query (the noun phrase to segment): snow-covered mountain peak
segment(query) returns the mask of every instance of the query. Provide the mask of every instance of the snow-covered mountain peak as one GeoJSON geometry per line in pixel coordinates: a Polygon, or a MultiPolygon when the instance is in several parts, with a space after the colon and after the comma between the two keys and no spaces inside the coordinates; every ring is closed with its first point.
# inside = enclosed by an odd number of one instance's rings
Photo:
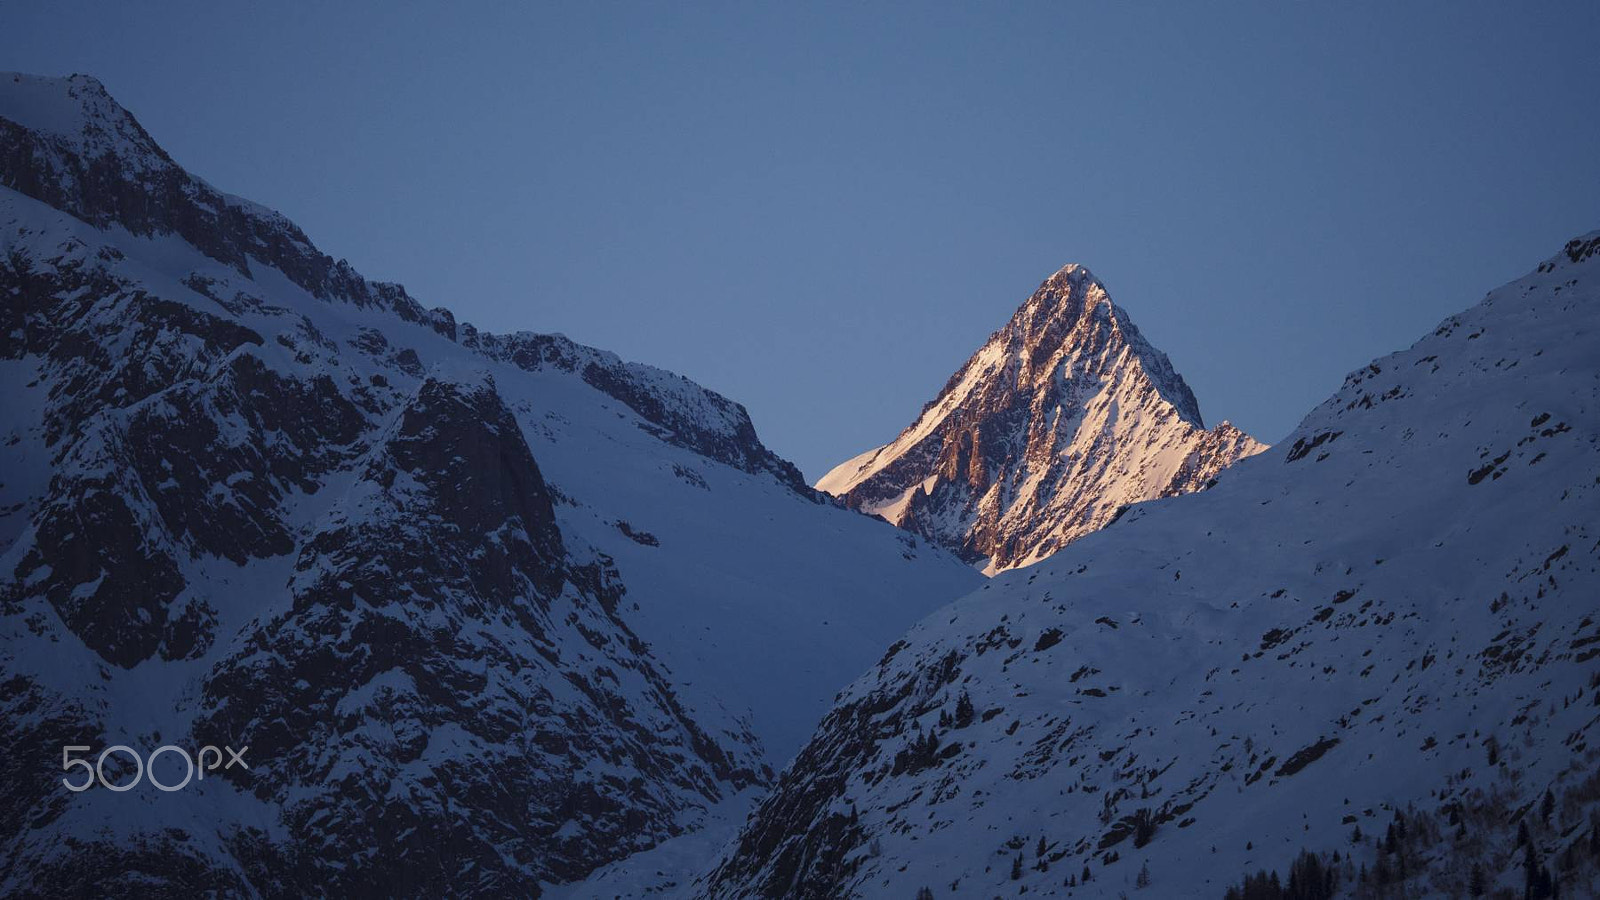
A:
{"type": "Polygon", "coordinates": [[[1114,303],[1105,284],[1083,265],[1072,262],[1052,275],[1021,305],[1006,326],[994,336],[1003,340],[1008,350],[1019,351],[1026,357],[1023,371],[1030,375],[1040,372],[1043,366],[1092,352],[1127,353],[1118,363],[1146,378],[1193,425],[1204,427],[1197,402],[1187,384],[1174,370],[1168,358],[1147,341],[1124,309],[1114,303]]]}
{"type": "Polygon", "coordinates": [[[857,507],[946,544],[991,571],[1029,563],[1111,520],[1123,505],[1203,487],[1220,468],[1263,447],[1231,426],[1206,432],[1195,396],[1164,355],[1145,339],[1124,309],[1114,305],[1104,284],[1082,265],[1069,264],[1045,280],[951,378],[915,421],[890,444],[866,452],[830,471],[816,486],[857,507]]]}
{"type": "Polygon", "coordinates": [[[1084,315],[1105,314],[1112,308],[1111,299],[1103,283],[1086,267],[1077,263],[1069,263],[1045,279],[1035,291],[1017,309],[1006,327],[1024,329],[1037,329],[1055,321],[1077,318],[1084,315]]]}
{"type": "Polygon", "coordinates": [[[65,77],[47,77],[14,72],[0,73],[0,116],[36,132],[75,142],[80,148],[103,149],[116,144],[148,151],[155,147],[154,143],[129,113],[114,100],[101,82],[92,76],[77,74],[65,77]]]}
{"type": "Polygon", "coordinates": [[[1098,280],[1086,266],[1075,262],[1064,265],[1044,281],[1046,285],[1063,285],[1072,283],[1091,282],[1099,284],[1098,280]]]}
{"type": "Polygon", "coordinates": [[[1359,368],[1277,448],[1242,463],[1209,492],[1141,506],[1027,571],[1009,572],[925,619],[847,691],[696,896],[905,897],[927,886],[938,896],[1218,896],[1247,873],[1301,866],[1289,884],[1326,869],[1324,897],[1597,896],[1600,807],[1600,527],[1600,234],[1591,233],[1404,349],[1359,368]]]}
{"type": "Polygon", "coordinates": [[[116,225],[139,237],[173,235],[248,278],[257,266],[271,267],[317,298],[391,310],[410,321],[427,321],[430,315],[398,285],[366,280],[347,263],[320,252],[294,223],[269,208],[223,192],[180,167],[98,81],[87,76],[52,78],[11,73],[0,75],[0,145],[11,157],[0,171],[0,183],[101,229],[116,225]]]}
{"type": "Polygon", "coordinates": [[[11,746],[249,746],[251,764],[162,804],[107,791],[65,792],[43,753],[9,753],[0,786],[0,894],[205,892],[231,895],[533,893],[692,827],[716,804],[769,781],[837,691],[911,621],[981,580],[963,564],[910,535],[819,500],[794,467],[764,446],[741,405],[678,375],[553,335],[486,333],[322,252],[287,218],[216,189],[180,167],[93,80],[0,76],[0,370],[9,389],[0,401],[0,724],[11,746]]]}

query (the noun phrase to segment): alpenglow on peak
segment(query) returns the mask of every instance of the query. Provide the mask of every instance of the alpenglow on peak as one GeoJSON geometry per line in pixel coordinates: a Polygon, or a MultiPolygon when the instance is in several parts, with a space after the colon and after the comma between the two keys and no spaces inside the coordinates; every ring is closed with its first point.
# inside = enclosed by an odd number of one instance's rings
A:
{"type": "Polygon", "coordinates": [[[938,395],[895,440],[843,462],[816,484],[854,507],[951,547],[969,562],[993,572],[1035,562],[1075,539],[1108,524],[1126,504],[1203,489],[1221,469],[1266,447],[1226,422],[1207,431],[1194,394],[1163,353],[1152,346],[1087,267],[1071,263],[1052,274],[948,381],[938,395]]]}

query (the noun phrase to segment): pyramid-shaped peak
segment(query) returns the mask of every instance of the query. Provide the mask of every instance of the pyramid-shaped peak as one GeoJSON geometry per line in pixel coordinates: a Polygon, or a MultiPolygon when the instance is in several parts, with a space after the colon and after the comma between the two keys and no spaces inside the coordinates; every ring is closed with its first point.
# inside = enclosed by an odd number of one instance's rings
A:
{"type": "Polygon", "coordinates": [[[1111,306],[1109,295],[1105,286],[1086,266],[1078,263],[1068,263],[1046,278],[1018,310],[1019,315],[1025,311],[1045,309],[1053,312],[1065,310],[1079,311],[1091,309],[1100,305],[1111,306]]]}
{"type": "Polygon", "coordinates": [[[1024,304],[1023,307],[1054,306],[1074,298],[1082,298],[1085,308],[1091,308],[1103,303],[1109,305],[1109,297],[1104,284],[1096,277],[1088,267],[1078,263],[1068,263],[1046,278],[1024,304]]]}
{"type": "Polygon", "coordinates": [[[1228,423],[1207,432],[1194,394],[1163,353],[1151,345],[1088,268],[1074,262],[1052,273],[948,380],[938,394],[893,441],[843,462],[818,482],[818,487],[858,508],[937,541],[990,572],[1026,564],[1111,521],[1124,504],[1197,490],[1223,467],[1264,447],[1228,423]]]}
{"type": "Polygon", "coordinates": [[[1056,344],[1088,322],[1099,322],[1093,327],[1114,333],[1118,342],[1130,338],[1142,345],[1142,340],[1124,311],[1113,304],[1107,287],[1084,265],[1073,263],[1062,267],[1043,281],[1015,311],[1005,327],[994,336],[1009,344],[1036,347],[1046,344],[1056,344]]]}

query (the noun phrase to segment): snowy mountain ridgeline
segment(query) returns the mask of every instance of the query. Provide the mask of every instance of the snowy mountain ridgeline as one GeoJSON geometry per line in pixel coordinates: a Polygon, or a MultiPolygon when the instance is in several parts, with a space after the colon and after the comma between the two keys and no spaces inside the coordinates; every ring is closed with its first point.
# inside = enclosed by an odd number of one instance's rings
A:
{"type": "Polygon", "coordinates": [[[1207,431],[1190,389],[1086,269],[1069,265],[1045,282],[895,441],[841,465],[818,483],[842,509],[761,444],[743,407],[684,378],[549,334],[490,335],[322,253],[284,216],[217,190],[178,166],[95,79],[0,75],[0,665],[0,895],[515,895],[749,898],[1099,896],[1600,896],[1600,231],[1586,236],[1403,351],[1365,366],[1272,450],[1224,423],[1207,431]],[[189,777],[171,748],[225,755],[189,777]]]}
{"type": "MultiPolygon", "coordinates": [[[[1595,231],[1412,345],[1357,371],[1280,446],[1240,462],[1209,491],[1143,504],[1031,568],[1006,573],[924,620],[849,688],[698,889],[709,896],[870,897],[1167,896],[1256,897],[1600,897],[1600,242],[1595,231]]],[[[1059,291],[1093,290],[1085,274],[1058,275],[1059,291]]],[[[983,355],[945,393],[960,397],[983,355]]],[[[1161,396],[1192,413],[1169,378],[1161,396]]],[[[914,429],[895,447],[925,446],[914,429]]]]}
{"type": "Polygon", "coordinates": [[[1194,395],[1164,354],[1152,347],[1088,269],[1072,264],[1052,275],[950,379],[938,395],[894,441],[838,465],[817,483],[817,487],[858,508],[943,544],[990,573],[1030,564],[1112,521],[1129,504],[1206,488],[1223,468],[1266,448],[1227,422],[1206,431],[1194,395]]]}
{"type": "Polygon", "coordinates": [[[284,216],[219,191],[180,168],[95,79],[0,75],[0,297],[0,750],[0,894],[531,894],[694,828],[711,812],[769,785],[844,684],[868,667],[908,625],[984,579],[952,556],[917,537],[826,502],[760,443],[742,407],[685,379],[547,334],[485,334],[322,253],[284,216]],[[112,744],[131,748],[104,757],[107,783],[135,781],[135,754],[167,785],[183,780],[178,755],[157,748],[245,747],[243,760],[167,793],[144,781],[124,792],[63,786],[64,746],[92,762],[112,744]]]}

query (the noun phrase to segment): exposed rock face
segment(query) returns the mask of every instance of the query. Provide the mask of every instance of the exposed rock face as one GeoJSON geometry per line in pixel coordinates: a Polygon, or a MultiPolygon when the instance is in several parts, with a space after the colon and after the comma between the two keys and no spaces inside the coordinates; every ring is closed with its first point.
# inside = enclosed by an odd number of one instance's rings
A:
{"type": "Polygon", "coordinates": [[[829,472],[816,486],[855,507],[949,546],[965,559],[996,571],[1031,563],[1111,521],[1126,504],[1203,489],[1222,468],[1265,447],[1226,422],[1207,432],[1192,392],[1162,353],[1153,348],[1087,269],[1071,264],[1050,277],[958,372],[895,442],[860,455],[829,472]]]}
{"type": "Polygon", "coordinates": [[[178,166],[133,117],[114,100],[98,80],[84,74],[58,79],[0,72],[7,98],[7,116],[0,116],[0,184],[100,228],[117,225],[138,236],[172,235],[240,274],[250,276],[253,264],[272,267],[314,296],[391,310],[410,322],[432,318],[397,285],[368,282],[347,264],[318,251],[298,227],[277,213],[246,200],[222,193],[178,166]]]}
{"type": "Polygon", "coordinates": [[[203,685],[205,715],[195,729],[215,742],[245,742],[271,763],[235,776],[256,796],[281,809],[295,842],[295,891],[407,893],[515,892],[530,873],[553,882],[581,876],[598,860],[652,844],[655,835],[672,832],[689,796],[712,802],[767,777],[719,747],[682,709],[645,648],[616,613],[623,591],[605,557],[583,567],[572,562],[556,524],[552,499],[515,421],[489,380],[458,384],[429,379],[406,404],[381,445],[358,464],[359,478],[315,526],[299,553],[290,582],[293,607],[252,628],[203,685]],[[468,817],[430,815],[453,806],[472,810],[468,817]],[[528,869],[507,871],[503,859],[520,860],[528,869]],[[227,702],[236,697],[263,698],[249,705],[227,702]]]}
{"type": "MultiPolygon", "coordinates": [[[[532,894],[695,827],[712,804],[767,784],[837,689],[909,623],[978,580],[952,557],[899,531],[827,504],[759,440],[743,407],[686,379],[548,334],[488,335],[322,254],[283,216],[217,191],[177,166],[93,78],[52,79],[0,74],[0,461],[0,809],[0,894],[532,894]],[[165,795],[144,782],[126,793],[63,788],[62,747],[116,745],[147,755],[162,745],[248,747],[247,762],[165,795]],[[754,658],[787,677],[748,679],[754,658]]],[[[117,784],[135,776],[127,756],[110,756],[106,775],[117,784]]]]}
{"type": "Polygon", "coordinates": [[[1600,820],[1600,692],[1600,262],[1589,253],[1596,231],[1404,350],[1359,369],[1278,448],[1242,462],[1209,491],[1137,506],[1112,525],[1026,570],[1008,573],[919,623],[841,698],[699,890],[708,897],[906,897],[927,886],[938,896],[1130,895],[1146,883],[1157,896],[1214,896],[1261,869],[1284,873],[1303,848],[1338,881],[1338,895],[1470,896],[1472,883],[1520,887],[1545,866],[1572,896],[1600,891],[1595,822],[1600,820]]]}

